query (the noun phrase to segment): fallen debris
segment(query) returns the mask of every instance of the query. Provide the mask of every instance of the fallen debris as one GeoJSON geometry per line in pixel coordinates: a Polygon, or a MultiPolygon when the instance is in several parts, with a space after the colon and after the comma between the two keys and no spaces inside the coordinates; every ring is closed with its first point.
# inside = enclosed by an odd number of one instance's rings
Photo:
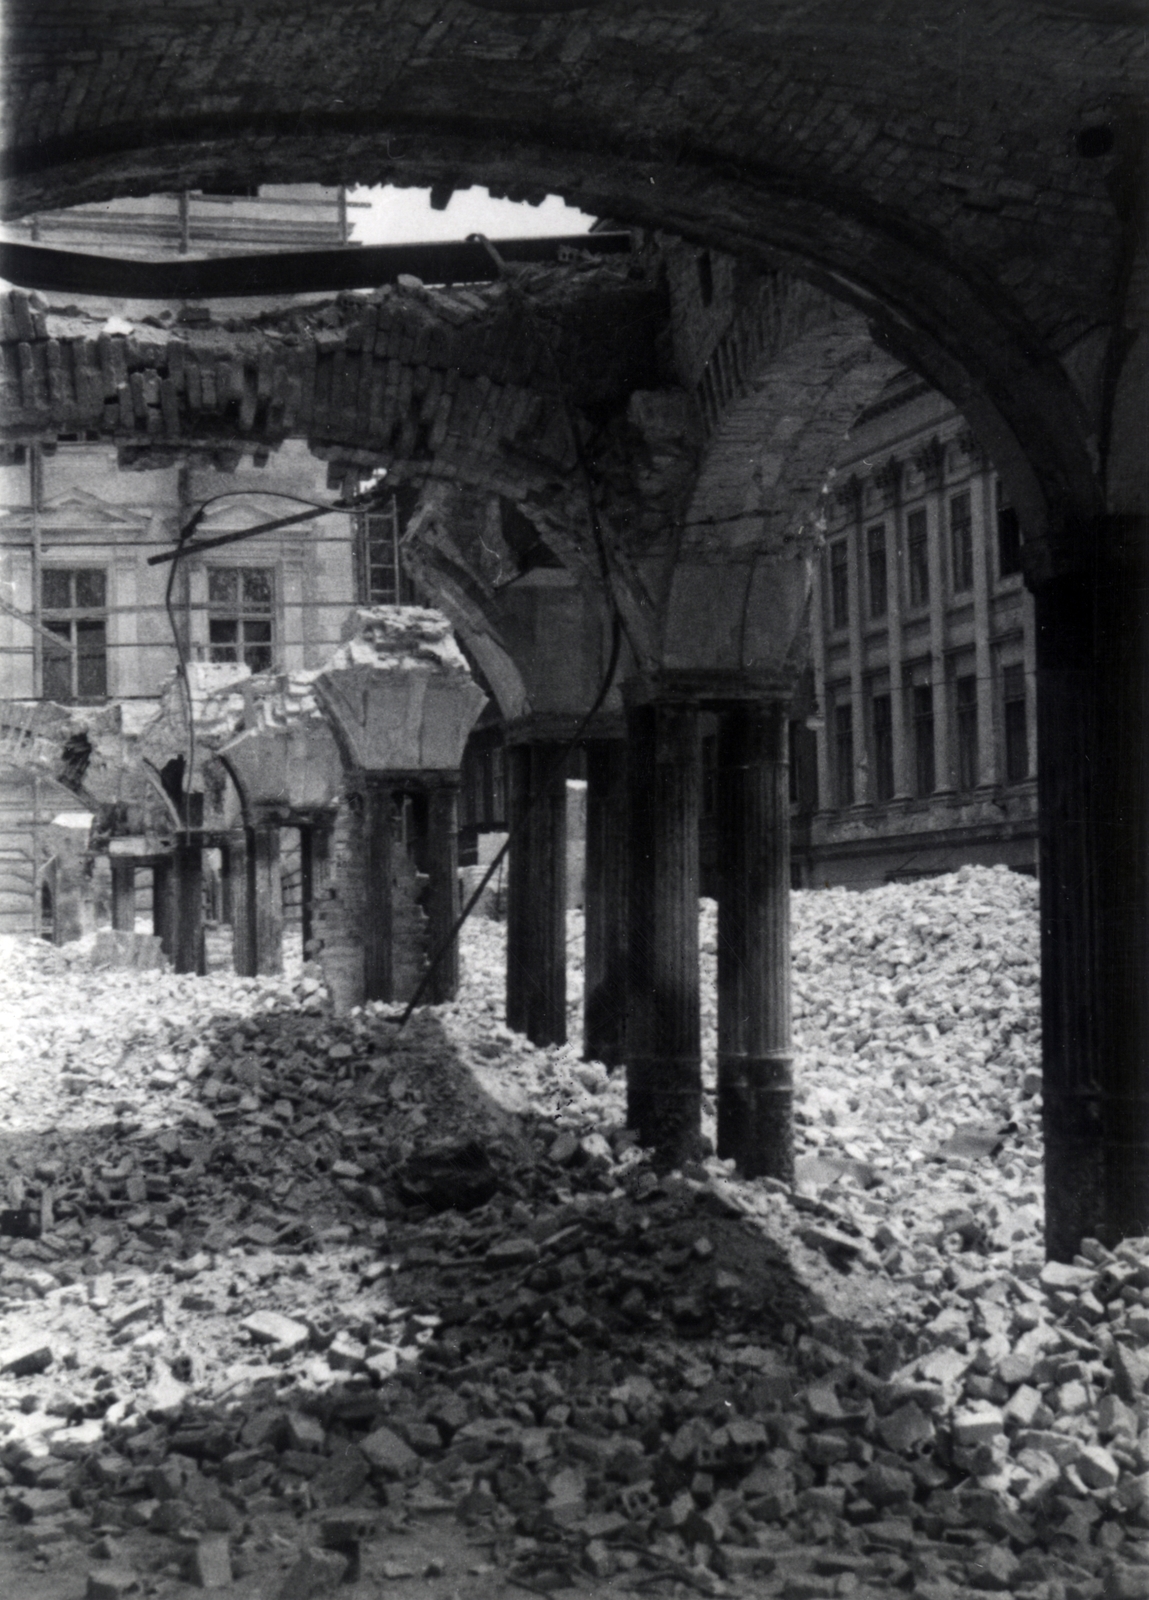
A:
{"type": "MultiPolygon", "coordinates": [[[[223,1588],[262,1550],[282,1553],[281,1600],[324,1595],[363,1570],[384,1584],[428,1574],[393,1541],[444,1518],[491,1553],[475,1565],[537,1592],[598,1580],[770,1596],[1008,1593],[1044,1600],[1143,1595],[1149,1536],[1149,1240],[1084,1244],[1073,1264],[1042,1263],[1036,1057],[1036,929],[1033,885],[1004,872],[965,872],[876,893],[795,896],[802,1148],[795,1186],[741,1182],[716,1158],[660,1178],[624,1126],[621,1082],[570,1047],[538,1052],[499,1023],[499,925],[476,924],[465,952],[469,980],[457,1004],[420,1013],[402,1036],[373,1009],[334,1021],[309,967],[272,981],[100,970],[47,947],[12,943],[7,982],[14,1012],[44,1031],[20,1030],[13,1049],[14,1141],[3,1176],[11,1209],[37,1223],[0,1239],[5,1341],[0,1363],[0,1480],[13,1536],[48,1562],[64,1540],[87,1543],[94,1600],[136,1592],[137,1568],[96,1554],[141,1537],[188,1583],[223,1588]]],[[[713,961],[713,908],[703,909],[704,942],[713,961]]]]}

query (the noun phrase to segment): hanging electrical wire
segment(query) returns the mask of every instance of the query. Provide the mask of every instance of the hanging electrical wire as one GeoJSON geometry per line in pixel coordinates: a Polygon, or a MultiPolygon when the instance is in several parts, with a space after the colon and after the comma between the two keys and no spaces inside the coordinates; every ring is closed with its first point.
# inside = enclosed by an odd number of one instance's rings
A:
{"type": "Polygon", "coordinates": [[[565,768],[571,752],[579,745],[605,703],[617,672],[624,635],[633,648],[615,589],[607,542],[593,488],[593,481],[578,426],[554,348],[541,326],[535,307],[490,240],[478,233],[468,238],[484,245],[550,362],[583,487],[588,518],[599,561],[600,578],[611,617],[611,637],[607,663],[591,705],[543,775],[540,784],[510,828],[503,843],[442,942],[432,954],[419,982],[401,1014],[387,1018],[404,1028],[426,992],[435,973],[536,808],[556,782],[565,780],[565,768]]]}
{"type": "Polygon", "coordinates": [[[261,489],[223,491],[200,502],[188,520],[179,529],[175,546],[170,550],[149,558],[148,565],[171,562],[164,597],[164,608],[177,657],[177,676],[181,685],[188,730],[186,761],[181,783],[180,811],[185,842],[190,839],[190,800],[197,750],[193,693],[187,653],[174,610],[174,589],[181,560],[205,550],[240,541],[337,511],[353,510],[370,505],[377,497],[384,470],[380,469],[369,479],[365,492],[330,503],[318,502],[287,491],[261,489]],[[273,520],[206,540],[190,542],[210,506],[221,500],[245,496],[286,499],[309,506],[308,512],[273,520]]]}

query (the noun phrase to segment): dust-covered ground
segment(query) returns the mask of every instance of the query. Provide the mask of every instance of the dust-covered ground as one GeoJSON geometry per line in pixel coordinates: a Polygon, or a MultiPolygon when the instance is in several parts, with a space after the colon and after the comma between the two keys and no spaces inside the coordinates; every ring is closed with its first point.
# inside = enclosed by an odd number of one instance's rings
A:
{"type": "MultiPolygon", "coordinates": [[[[216,1591],[250,1600],[373,1595],[486,1597],[509,1591],[783,1596],[1003,1593],[1053,1600],[1149,1596],[1149,1244],[1131,1240],[1111,1255],[1091,1243],[1075,1266],[1042,1266],[1036,885],[1004,870],[965,869],[952,876],[864,893],[809,891],[793,896],[799,1159],[796,1187],[741,1182],[717,1159],[660,1178],[626,1131],[622,1079],[579,1057],[581,918],[570,915],[571,1045],[541,1052],[502,1026],[503,927],[469,924],[459,1001],[419,1012],[401,1035],[381,1007],[335,1021],[316,973],[290,958],[284,979],[240,980],[223,970],[224,938],[207,979],[93,968],[90,946],[4,943],[0,1233],[0,1491],[5,1503],[0,1593],[40,1600],[216,1591]]],[[[706,1126],[713,1133],[714,906],[702,910],[706,1126]]]]}

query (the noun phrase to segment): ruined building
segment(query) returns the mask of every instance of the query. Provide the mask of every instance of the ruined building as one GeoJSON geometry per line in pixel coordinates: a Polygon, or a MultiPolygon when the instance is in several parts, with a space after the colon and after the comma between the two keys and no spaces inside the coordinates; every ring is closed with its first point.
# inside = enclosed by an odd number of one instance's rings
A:
{"type": "MultiPolygon", "coordinates": [[[[87,18],[49,0],[10,17],[6,209],[17,216],[125,193],[306,181],[488,186],[529,199],[555,192],[621,227],[563,259],[497,260],[476,244],[437,257],[354,250],[292,269],[337,296],[330,311],[207,325],[94,327],[15,290],[3,321],[4,441],[12,451],[81,430],[115,446],[120,466],[147,470],[304,444],[350,495],[381,467],[416,496],[408,523],[412,567],[479,667],[509,730],[512,817],[526,818],[510,868],[508,1015],[538,1039],[561,1026],[561,806],[549,781],[557,746],[577,732],[587,747],[589,1020],[596,1047],[626,1061],[631,1122],[668,1163],[694,1147],[700,1094],[697,923],[702,720],[714,717],[719,910],[720,1140],[746,1171],[788,1171],[788,719],[808,644],[812,563],[823,547],[823,491],[844,436],[904,368],[956,405],[1017,516],[1024,581],[1031,596],[1041,896],[1048,1247],[1067,1258],[1086,1232],[1108,1239],[1149,1227],[1149,930],[1145,616],[1147,309],[1144,27],[1136,8],[1057,1],[1038,9],[978,0],[950,14],[912,0],[873,11],[821,0],[779,9],[733,0],[707,7],[451,0],[439,6],[343,5],[264,18],[231,2],[164,13],[124,0],[87,18]]],[[[1027,665],[1001,648],[981,665],[961,610],[932,585],[928,604],[888,612],[885,656],[859,610],[831,651],[831,683],[806,720],[850,710],[855,790],[893,769],[893,803],[913,804],[904,773],[933,747],[935,791],[969,744],[968,681],[974,679],[979,775],[963,826],[998,792],[994,671],[1027,665]],[[889,671],[890,744],[872,716],[889,671]]],[[[847,542],[846,589],[870,579],[868,529],[887,524],[887,607],[899,533],[909,562],[914,479],[885,473],[899,505],[863,506],[847,542]]],[[[8,245],[3,270],[27,290],[78,291],[85,270],[8,245]]],[[[188,260],[161,264],[179,300],[213,277],[188,260]]],[[[926,505],[926,572],[940,579],[942,542],[926,505]]],[[[995,627],[1007,608],[987,570],[982,606],[995,627]]]]}

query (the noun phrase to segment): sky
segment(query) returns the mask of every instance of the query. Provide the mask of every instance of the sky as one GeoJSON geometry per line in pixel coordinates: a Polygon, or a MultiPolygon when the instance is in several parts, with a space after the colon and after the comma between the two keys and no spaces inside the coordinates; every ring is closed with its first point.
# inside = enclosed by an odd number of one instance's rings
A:
{"type": "Polygon", "coordinates": [[[491,198],[484,188],[475,187],[455,192],[445,210],[433,210],[430,205],[429,191],[397,188],[357,189],[349,191],[350,202],[369,202],[370,211],[351,209],[352,238],[366,244],[458,240],[479,231],[494,239],[587,232],[594,218],[566,205],[559,197],[549,196],[538,206],[491,198]]]}

